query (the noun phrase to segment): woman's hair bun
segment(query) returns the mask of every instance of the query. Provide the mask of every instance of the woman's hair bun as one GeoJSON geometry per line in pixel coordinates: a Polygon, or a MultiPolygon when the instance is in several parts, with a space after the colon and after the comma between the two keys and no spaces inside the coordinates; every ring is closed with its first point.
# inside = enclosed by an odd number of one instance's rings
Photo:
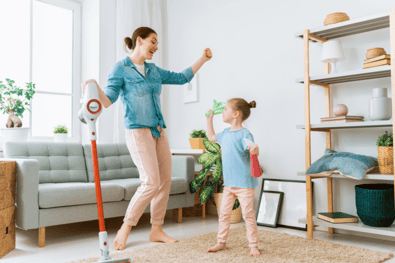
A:
{"type": "Polygon", "coordinates": [[[249,104],[250,107],[252,108],[256,108],[256,102],[255,101],[251,101],[249,104]]]}
{"type": "Polygon", "coordinates": [[[134,49],[133,42],[133,40],[129,37],[125,37],[124,40],[125,45],[131,50],[134,49]]]}

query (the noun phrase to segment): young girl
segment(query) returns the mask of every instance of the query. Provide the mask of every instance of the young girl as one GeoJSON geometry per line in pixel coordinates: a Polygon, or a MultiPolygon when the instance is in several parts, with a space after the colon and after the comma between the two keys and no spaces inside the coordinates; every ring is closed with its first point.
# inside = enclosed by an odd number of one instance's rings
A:
{"type": "Polygon", "coordinates": [[[255,187],[258,185],[257,178],[252,177],[250,166],[250,153],[259,156],[259,150],[258,146],[247,147],[244,138],[254,141],[251,133],[241,125],[250,115],[250,109],[256,107],[255,101],[248,103],[243,99],[235,98],[228,101],[222,114],[224,123],[229,123],[231,127],[216,135],[213,128],[213,113],[210,109],[210,115],[207,119],[207,131],[208,139],[212,142],[219,142],[222,149],[224,188],[222,200],[221,211],[219,218],[219,232],[217,236],[218,243],[214,246],[208,249],[207,252],[214,252],[226,249],[226,242],[230,225],[230,217],[236,198],[239,198],[244,220],[246,224],[250,250],[249,256],[259,256],[260,252],[258,249],[258,236],[257,225],[253,206],[255,187]]]}

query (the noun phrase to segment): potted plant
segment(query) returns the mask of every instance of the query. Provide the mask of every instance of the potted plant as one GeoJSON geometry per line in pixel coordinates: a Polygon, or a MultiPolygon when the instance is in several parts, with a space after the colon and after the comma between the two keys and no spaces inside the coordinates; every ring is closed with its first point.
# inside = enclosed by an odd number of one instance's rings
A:
{"type": "Polygon", "coordinates": [[[204,151],[205,147],[203,143],[203,139],[206,137],[206,133],[203,129],[201,130],[193,130],[191,134],[190,132],[190,139],[189,137],[190,144],[192,149],[203,149],[204,151]]]}
{"type": "MultiPolygon", "coordinates": [[[[210,142],[206,136],[203,140],[204,147],[208,152],[202,154],[198,159],[198,163],[202,164],[203,168],[199,172],[194,180],[190,184],[190,192],[193,193],[197,192],[203,185],[206,180],[205,187],[200,191],[199,198],[201,204],[204,204],[209,198],[216,205],[217,209],[218,217],[220,214],[223,185],[222,161],[220,152],[221,148],[219,144],[210,142]],[[207,177],[211,169],[215,164],[215,168],[211,174],[211,177],[207,177]],[[214,198],[212,197],[214,194],[214,198]]],[[[238,199],[236,199],[231,216],[231,223],[235,223],[240,221],[241,217],[241,211],[240,204],[238,199]]]]}
{"type": "Polygon", "coordinates": [[[393,134],[389,133],[386,130],[385,134],[381,135],[378,139],[376,145],[377,143],[378,149],[378,158],[379,170],[381,174],[394,174],[393,152],[393,134]]]}
{"type": "Polygon", "coordinates": [[[59,125],[55,127],[54,128],[54,142],[65,142],[67,141],[68,133],[68,129],[66,125],[59,125]]]}
{"type": "Polygon", "coordinates": [[[26,141],[28,136],[29,128],[21,128],[23,124],[21,119],[25,110],[30,110],[30,101],[35,93],[35,85],[31,82],[26,84],[26,88],[24,89],[16,86],[14,80],[6,79],[6,83],[0,82],[0,109],[3,110],[3,114],[8,114],[9,116],[6,123],[6,129],[2,129],[3,141],[26,141]]]}

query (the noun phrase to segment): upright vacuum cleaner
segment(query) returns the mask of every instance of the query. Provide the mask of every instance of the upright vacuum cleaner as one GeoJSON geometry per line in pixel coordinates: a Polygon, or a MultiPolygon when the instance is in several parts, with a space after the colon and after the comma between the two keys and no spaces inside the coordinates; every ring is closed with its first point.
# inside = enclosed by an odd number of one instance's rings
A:
{"type": "Polygon", "coordinates": [[[95,83],[90,82],[87,85],[85,90],[84,97],[82,100],[83,105],[78,114],[80,121],[88,125],[89,137],[91,141],[92,158],[93,164],[95,184],[97,204],[98,209],[99,229],[100,227],[99,238],[101,255],[99,260],[96,262],[101,263],[132,263],[132,260],[129,258],[117,259],[113,259],[109,256],[109,252],[107,240],[107,233],[105,230],[104,216],[103,209],[101,189],[99,169],[97,153],[96,142],[96,122],[102,110],[102,105],[99,99],[98,89],[95,83]]]}

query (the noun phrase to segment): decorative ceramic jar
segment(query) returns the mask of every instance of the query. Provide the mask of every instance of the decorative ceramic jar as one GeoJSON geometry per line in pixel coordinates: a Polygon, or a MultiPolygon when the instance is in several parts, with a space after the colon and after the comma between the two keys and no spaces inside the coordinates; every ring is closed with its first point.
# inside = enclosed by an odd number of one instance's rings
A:
{"type": "Polygon", "coordinates": [[[378,120],[387,120],[391,119],[392,115],[392,105],[391,98],[387,98],[387,88],[376,88],[374,89],[373,90],[373,96],[374,97],[369,100],[369,113],[368,115],[369,119],[373,121],[378,120]]]}
{"type": "Polygon", "coordinates": [[[334,107],[333,112],[334,116],[346,116],[348,113],[348,107],[346,105],[342,104],[339,104],[334,107]]]}

